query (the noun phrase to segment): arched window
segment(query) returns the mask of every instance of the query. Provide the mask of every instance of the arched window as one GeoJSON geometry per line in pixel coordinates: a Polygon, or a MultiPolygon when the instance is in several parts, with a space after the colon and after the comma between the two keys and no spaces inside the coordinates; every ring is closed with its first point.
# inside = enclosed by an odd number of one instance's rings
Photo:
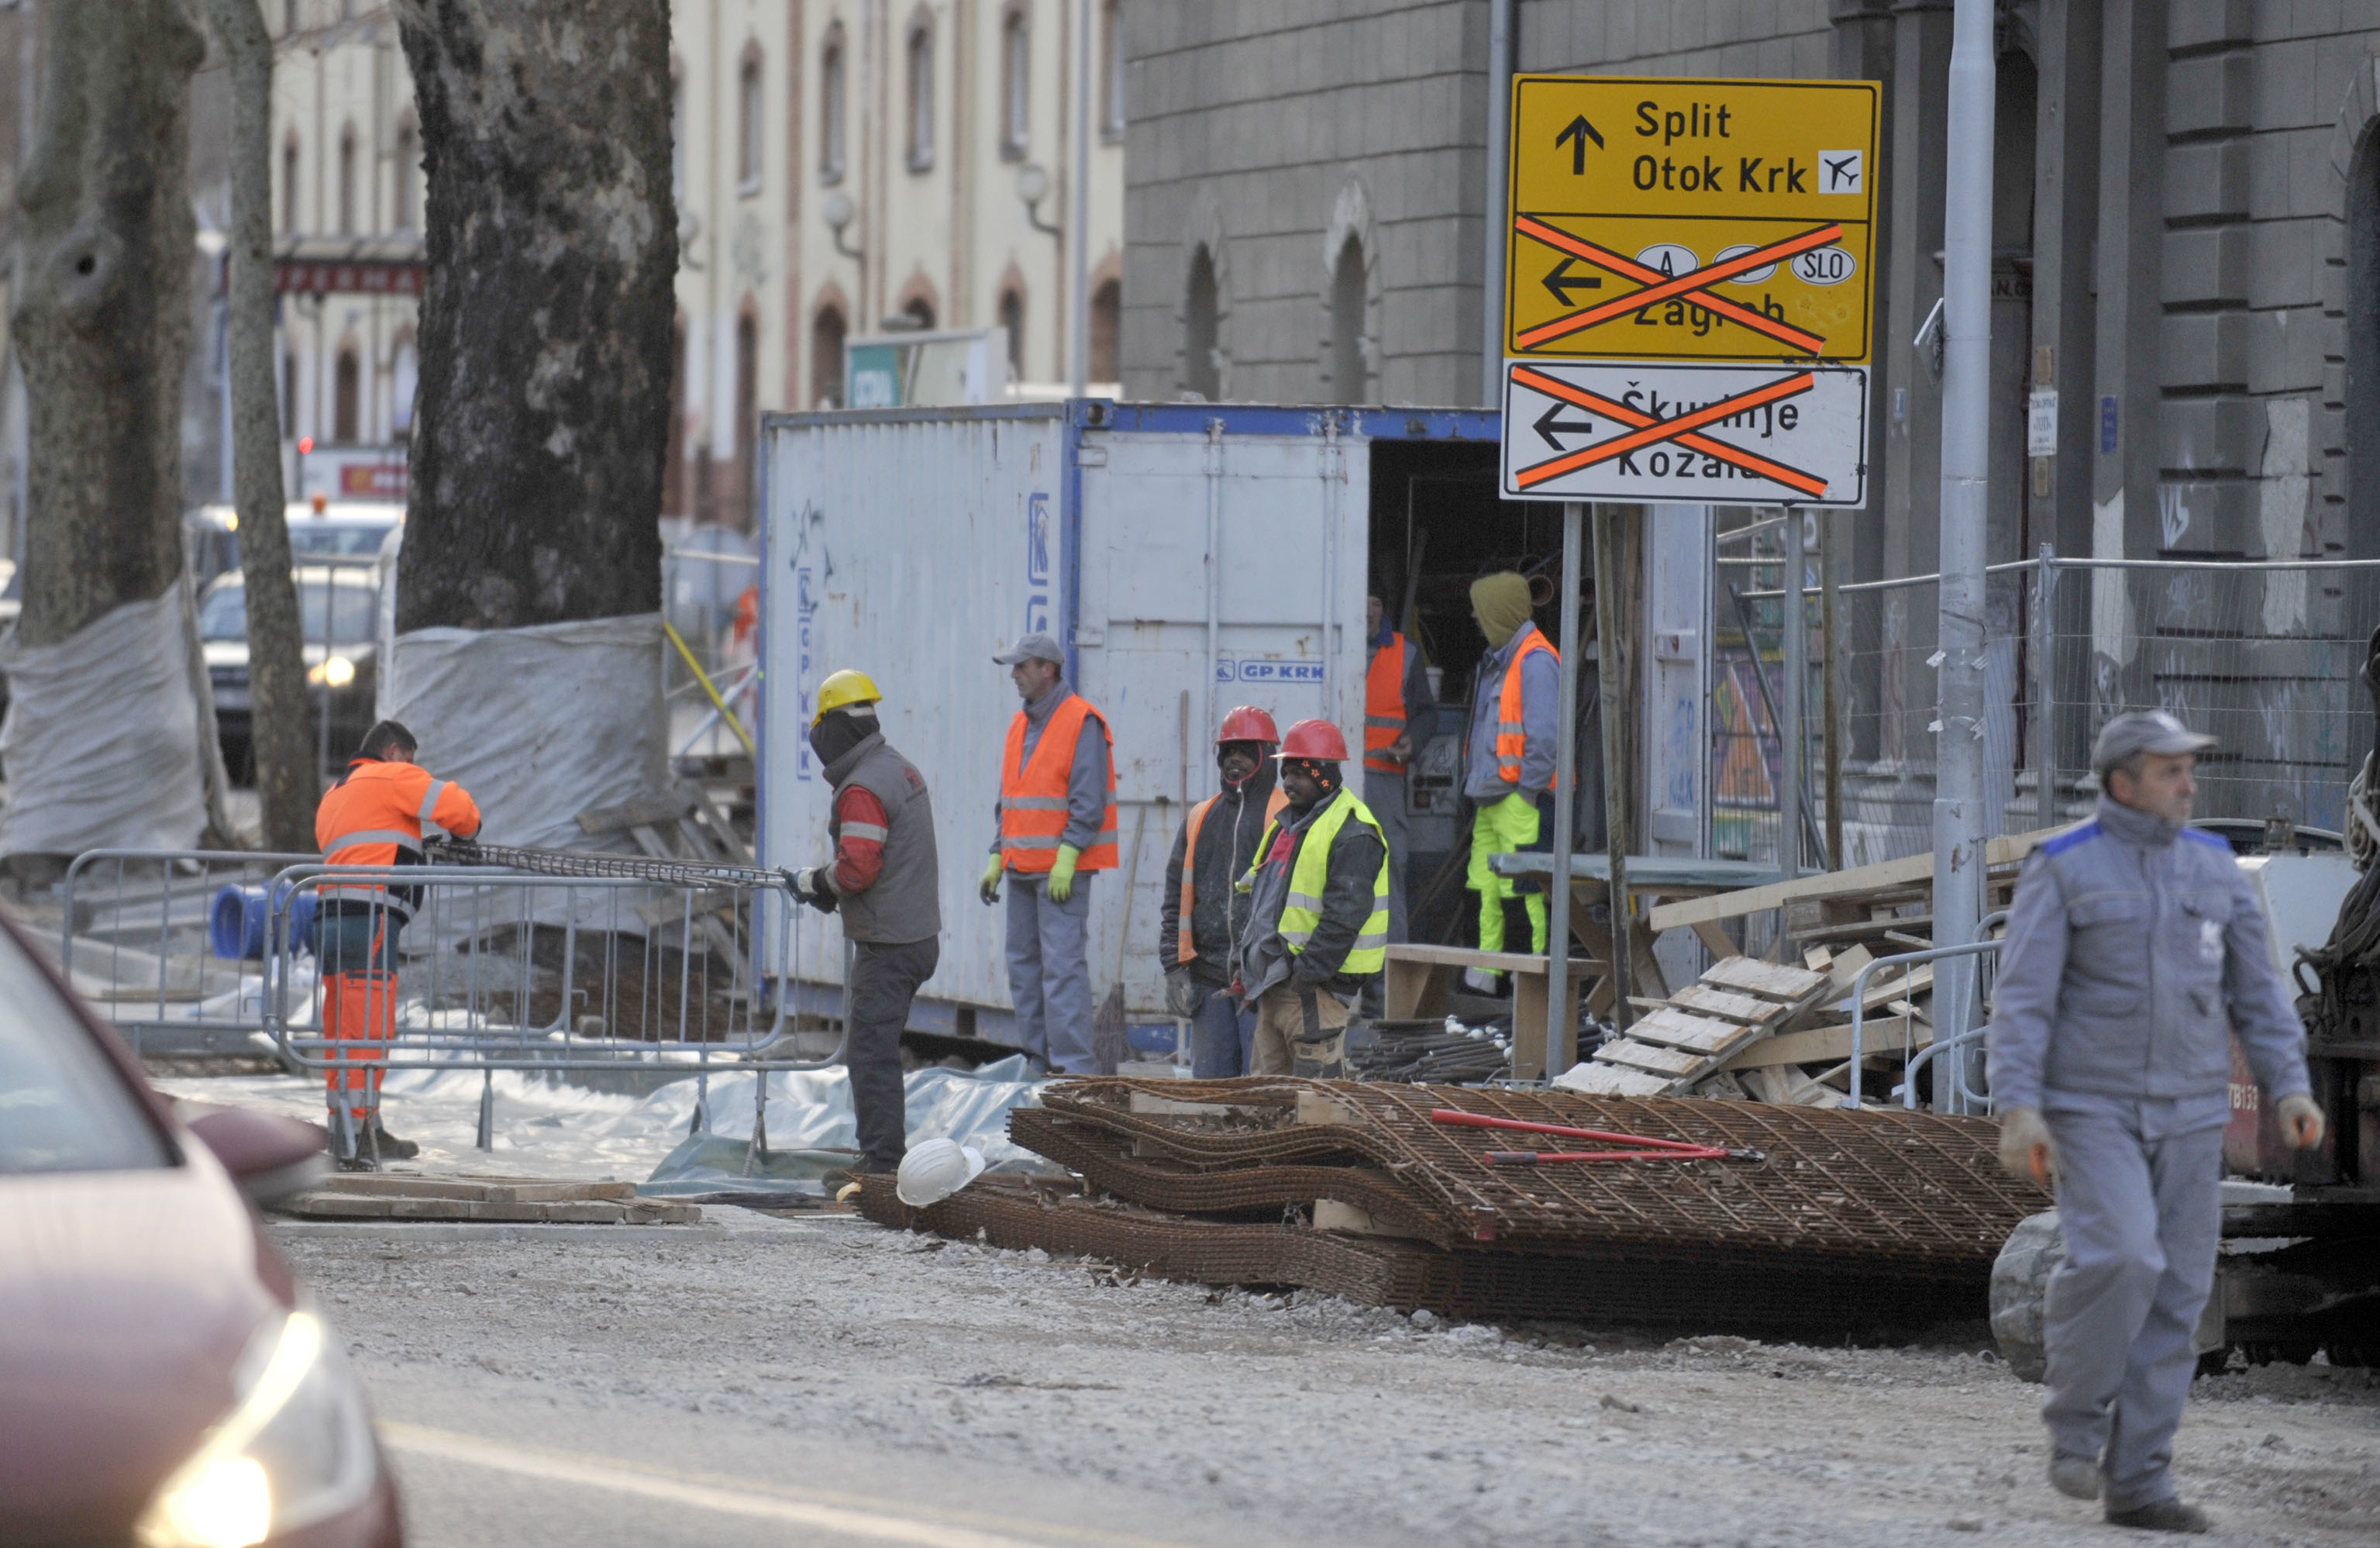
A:
{"type": "Polygon", "coordinates": [[[397,230],[409,232],[416,229],[415,184],[419,172],[419,130],[409,111],[398,122],[395,139],[395,164],[393,198],[393,224],[397,230]]]}
{"type": "Polygon", "coordinates": [[[417,347],[410,337],[404,337],[395,346],[392,360],[391,414],[393,431],[399,439],[409,433],[413,419],[414,403],[418,388],[419,369],[417,347]]]}
{"type": "Polygon", "coordinates": [[[912,319],[919,331],[930,331],[936,327],[936,311],[932,301],[921,295],[913,297],[902,307],[902,315],[912,319]]]}
{"type": "Polygon", "coordinates": [[[282,181],[283,189],[282,228],[285,233],[296,233],[299,228],[299,188],[300,156],[298,141],[294,130],[285,140],[283,154],[282,181]]]}
{"type": "Polygon", "coordinates": [[[1087,342],[1087,375],[1092,382],[1110,383],[1118,382],[1118,339],[1120,328],[1120,280],[1111,278],[1094,287],[1090,300],[1087,342]]]}
{"type": "Polygon", "coordinates": [[[1104,0],[1100,9],[1099,55],[1101,65],[1099,79],[1101,96],[1099,120],[1104,137],[1120,138],[1124,131],[1125,63],[1122,35],[1121,0],[1104,0]]]}
{"type": "Polygon", "coordinates": [[[910,26],[906,40],[907,135],[906,164],[912,172],[923,172],[932,167],[935,141],[933,33],[930,14],[921,12],[910,26]]]}
{"type": "Polygon", "coordinates": [[[759,325],[757,312],[747,301],[736,321],[735,371],[735,431],[738,468],[737,509],[732,513],[732,523],[747,531],[753,525],[754,467],[758,435],[758,392],[759,325]]]}
{"type": "Polygon", "coordinates": [[[685,409],[686,364],[685,319],[682,312],[673,317],[669,408],[662,505],[663,516],[682,517],[686,515],[685,409]]]}
{"type": "Polygon", "coordinates": [[[811,376],[814,400],[820,408],[841,408],[844,399],[844,342],[848,328],[842,310],[831,305],[821,307],[814,317],[811,333],[811,376]]]}
{"type": "Polygon", "coordinates": [[[1326,384],[1326,399],[1341,403],[1368,402],[1366,359],[1370,341],[1364,335],[1366,287],[1364,255],[1360,238],[1351,234],[1342,245],[1332,271],[1330,301],[1331,333],[1329,354],[1330,379],[1326,384]]]}
{"type": "Polygon", "coordinates": [[[1217,278],[1211,254],[1203,244],[1195,252],[1191,265],[1184,310],[1184,342],[1181,385],[1208,402],[1220,400],[1219,299],[1217,278]]]}
{"type": "Polygon", "coordinates": [[[759,190],[762,173],[762,54],[757,43],[747,43],[741,60],[738,80],[738,129],[737,145],[738,193],[748,195],[759,190]]]}
{"type": "Polygon", "coordinates": [[[820,99],[820,171],[821,181],[831,184],[841,181],[845,166],[846,79],[844,37],[839,25],[830,30],[821,51],[820,99]]]}
{"type": "Polygon", "coordinates": [[[295,440],[298,436],[298,416],[299,372],[298,356],[294,349],[284,354],[281,379],[283,433],[285,439],[295,440]]]}
{"type": "Polygon", "coordinates": [[[360,361],[353,345],[343,345],[338,351],[334,366],[333,431],[332,440],[337,445],[355,445],[359,441],[360,361]]]}
{"type": "Polygon", "coordinates": [[[356,151],[356,136],[353,124],[343,127],[339,144],[337,173],[337,232],[343,236],[355,234],[356,151]]]}
{"type": "Polygon", "coordinates": [[[1008,159],[1020,159],[1026,152],[1029,138],[1030,36],[1027,12],[1019,5],[1012,5],[1003,20],[1002,38],[1002,154],[1008,159]]]}
{"type": "Polygon", "coordinates": [[[1002,291],[998,303],[999,321],[1006,335],[1006,348],[1011,379],[1023,381],[1025,299],[1021,289],[1011,287],[1002,291]]]}

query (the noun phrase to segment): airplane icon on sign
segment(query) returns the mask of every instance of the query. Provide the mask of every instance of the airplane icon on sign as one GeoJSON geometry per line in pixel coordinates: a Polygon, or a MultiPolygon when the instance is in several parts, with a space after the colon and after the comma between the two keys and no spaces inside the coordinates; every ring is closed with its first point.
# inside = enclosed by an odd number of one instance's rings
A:
{"type": "Polygon", "coordinates": [[[1856,150],[1847,151],[1825,151],[1818,152],[1823,173],[1821,193],[1856,193],[1862,190],[1864,152],[1856,150]]]}

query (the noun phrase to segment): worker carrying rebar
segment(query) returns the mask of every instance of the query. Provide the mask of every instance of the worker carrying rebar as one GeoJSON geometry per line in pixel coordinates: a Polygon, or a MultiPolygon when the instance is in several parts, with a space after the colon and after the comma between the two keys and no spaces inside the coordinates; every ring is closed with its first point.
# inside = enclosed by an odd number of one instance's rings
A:
{"type": "Polygon", "coordinates": [[[2070,1497],[2102,1500],[2108,1522],[2155,1530],[2204,1532],[2208,1518],[2178,1499],[2169,1470],[2172,1442],[2196,1364],[2193,1333],[2213,1283],[2219,1230],[2223,1132],[2229,1115],[2230,1039],[2235,1034],[2293,1147],[2318,1146],[2325,1125],[2310,1093],[2302,1028],[2270,956],[2265,915],[2224,840],[2191,827],[2195,754],[2216,743],[2165,713],[2129,713],[2108,722],[2092,752],[2102,792],[2093,819],[2042,844],[2024,864],[1997,970],[1988,1072],[2000,1119],[2000,1161],[2010,1172],[2055,1188],[2066,1257],[2048,1279],[2045,1313],[2049,1482],[2070,1497]]]}
{"type": "MultiPolygon", "coordinates": [[[[1479,577],[1470,587],[1474,618],[1490,649],[1478,666],[1468,723],[1464,766],[1464,793],[1475,809],[1465,885],[1479,896],[1479,948],[1489,953],[1504,949],[1506,899],[1523,896],[1535,955],[1548,950],[1548,908],[1543,886],[1534,882],[1518,883],[1493,872],[1493,858],[1538,846],[1541,833],[1549,832],[1559,722],[1560,670],[1558,652],[1533,622],[1529,581],[1518,573],[1504,571],[1479,577]]],[[[1465,970],[1466,985],[1484,993],[1500,992],[1504,975],[1475,968],[1465,970]]]]}
{"type": "Polygon", "coordinates": [[[1030,632],[993,660],[1006,666],[1024,703],[1012,721],[1002,757],[996,834],[978,892],[987,907],[999,902],[1002,879],[1007,877],[1007,972],[1015,1014],[1015,1041],[1052,1073],[1096,1074],[1087,957],[1091,872],[1115,868],[1119,858],[1111,736],[1103,715],[1062,680],[1064,653],[1053,636],[1030,632]]]}
{"type": "Polygon", "coordinates": [[[1389,919],[1388,847],[1376,817],[1343,784],[1346,744],[1336,725],[1309,718],[1291,725],[1276,756],[1287,805],[1266,827],[1255,862],[1236,884],[1249,894],[1247,919],[1235,945],[1233,993],[1243,1008],[1256,1010],[1251,1074],[1336,1078],[1344,1075],[1344,1031],[1354,999],[1384,967],[1389,919]]]}
{"type": "Polygon", "coordinates": [[[1281,737],[1269,713],[1245,704],[1229,711],[1216,731],[1217,762],[1223,788],[1193,807],[1175,840],[1166,872],[1160,926],[1160,959],[1165,970],[1169,1010],[1190,1022],[1193,1078],[1202,1079],[1227,1079],[1250,1073],[1257,1018],[1230,994],[1232,945],[1247,915],[1248,896],[1234,885],[1257,858],[1258,842],[1288,800],[1272,759],[1281,737]]]}
{"type": "Polygon", "coordinates": [[[905,1096],[899,1043],[917,992],[938,966],[941,924],[938,857],[930,796],[920,772],[886,741],[877,713],[882,696],[868,676],[847,668],[832,674],[820,684],[808,739],[832,789],[829,828],[832,861],[795,872],[793,891],[811,906],[840,916],[844,937],[850,945],[849,1023],[845,1052],[861,1158],[856,1172],[895,1174],[905,1152],[905,1096]]]}
{"type": "Polygon", "coordinates": [[[1388,843],[1390,868],[1390,941],[1398,944],[1409,939],[1405,869],[1409,857],[1410,810],[1407,782],[1408,769],[1432,737],[1436,706],[1419,649],[1388,617],[1381,587],[1376,585],[1367,600],[1369,654],[1366,690],[1364,801],[1378,822],[1388,843]]]}
{"type": "MultiPolygon", "coordinates": [[[[419,901],[420,889],[333,876],[321,883],[315,956],[322,986],[322,1023],[328,1058],[326,1091],[334,1159],[343,1170],[374,1170],[379,1160],[414,1157],[419,1146],[387,1133],[378,1115],[385,1046],[396,1034],[398,938],[419,901]]],[[[386,719],[370,727],[342,777],[325,793],[317,810],[316,838],[326,863],[387,869],[422,864],[424,836],[472,837],[480,830],[480,811],[458,784],[436,778],[416,762],[418,740],[403,724],[386,719]]]]}

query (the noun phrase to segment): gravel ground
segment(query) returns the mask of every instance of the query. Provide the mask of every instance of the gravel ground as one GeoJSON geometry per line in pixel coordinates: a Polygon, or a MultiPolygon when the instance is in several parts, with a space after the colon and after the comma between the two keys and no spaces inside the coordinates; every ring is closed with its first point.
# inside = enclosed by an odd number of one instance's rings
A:
{"type": "MultiPolygon", "coordinates": [[[[417,1242],[291,1236],[285,1250],[322,1298],[386,1418],[448,1420],[492,1438],[566,1423],[625,1457],[659,1455],[658,1425],[713,1435],[766,1435],[867,1437],[920,1480],[997,1477],[1051,1522],[1066,1518],[1069,1494],[1143,1501],[1138,1537],[1210,1542],[1747,1544],[2076,1543],[2134,1541],[2046,1487],[2037,1388],[2016,1382],[1991,1354],[1981,1323],[1911,1348],[1826,1349],[1718,1337],[1675,1339],[1596,1326],[1458,1327],[1305,1294],[1287,1298],[1133,1280],[1103,1265],[900,1234],[848,1216],[780,1222],[714,1209],[748,1225],[723,1239],[417,1242]]],[[[2319,1367],[2263,1369],[2200,1382],[2177,1449],[2182,1491],[2217,1518],[2216,1542],[2369,1545],[2380,1528],[2380,1373],[2319,1367]]],[[[416,1522],[419,1548],[466,1540],[416,1522]]]]}

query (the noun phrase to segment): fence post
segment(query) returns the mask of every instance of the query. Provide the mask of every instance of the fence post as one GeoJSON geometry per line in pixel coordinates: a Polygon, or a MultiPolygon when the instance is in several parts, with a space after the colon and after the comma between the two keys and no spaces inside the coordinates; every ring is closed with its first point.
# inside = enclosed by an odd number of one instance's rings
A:
{"type": "Polygon", "coordinates": [[[2057,825],[2054,650],[2057,637],[2054,621],[2057,583],[2057,564],[2054,545],[2044,542],[2038,548],[2033,603],[2033,663],[2037,813],[2035,827],[2044,829],[2057,825]]]}
{"type": "Polygon", "coordinates": [[[1781,611],[1783,670],[1779,800],[1779,827],[1778,859],[1780,876],[1790,881],[1803,874],[1804,846],[1798,820],[1802,801],[1804,746],[1803,710],[1806,684],[1806,636],[1803,600],[1804,578],[1804,535],[1802,514],[1794,506],[1784,506],[1784,583],[1781,611]]]}

